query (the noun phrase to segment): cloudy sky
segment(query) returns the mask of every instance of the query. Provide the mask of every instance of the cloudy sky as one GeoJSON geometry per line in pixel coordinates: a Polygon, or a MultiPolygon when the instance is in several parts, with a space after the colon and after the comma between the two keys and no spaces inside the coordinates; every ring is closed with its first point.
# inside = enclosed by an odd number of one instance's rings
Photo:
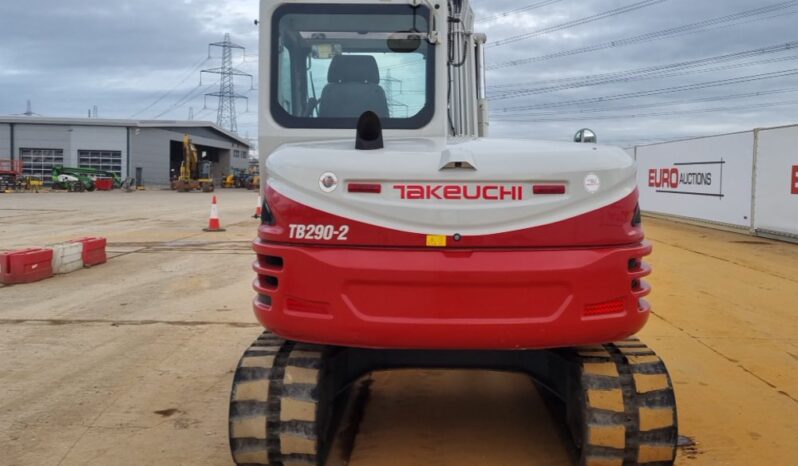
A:
{"type": "MultiPolygon", "coordinates": [[[[491,44],[487,56],[494,135],[568,140],[581,126],[595,129],[602,141],[623,145],[797,123],[798,89],[798,0],[473,0],[479,29],[487,33],[491,44]]],[[[4,1],[0,11],[0,114],[24,113],[27,99],[32,101],[34,112],[45,116],[85,116],[88,109],[97,105],[100,117],[187,119],[191,107],[197,119],[216,120],[216,102],[209,97],[206,109],[202,93],[213,92],[217,76],[206,75],[200,84],[200,69],[219,66],[218,52],[208,59],[208,43],[221,40],[226,31],[247,48],[247,55],[236,56],[236,67],[257,75],[257,29],[253,24],[258,8],[257,0],[30,0],[4,1]]],[[[244,102],[239,102],[239,129],[242,136],[257,136],[257,91],[242,79],[237,91],[250,97],[248,114],[244,102]]]]}

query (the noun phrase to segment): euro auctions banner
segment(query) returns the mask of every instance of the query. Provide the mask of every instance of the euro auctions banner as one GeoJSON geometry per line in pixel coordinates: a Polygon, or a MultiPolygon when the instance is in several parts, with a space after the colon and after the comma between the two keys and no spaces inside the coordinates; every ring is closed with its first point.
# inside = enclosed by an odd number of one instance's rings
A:
{"type": "Polygon", "coordinates": [[[755,200],[755,230],[773,233],[785,233],[791,235],[798,235],[798,126],[762,130],[758,132],[757,177],[755,200]]]}
{"type": "Polygon", "coordinates": [[[711,221],[742,227],[751,227],[751,202],[754,147],[754,132],[742,133],[637,147],[636,156],[639,168],[638,175],[641,209],[644,211],[711,221]]]}

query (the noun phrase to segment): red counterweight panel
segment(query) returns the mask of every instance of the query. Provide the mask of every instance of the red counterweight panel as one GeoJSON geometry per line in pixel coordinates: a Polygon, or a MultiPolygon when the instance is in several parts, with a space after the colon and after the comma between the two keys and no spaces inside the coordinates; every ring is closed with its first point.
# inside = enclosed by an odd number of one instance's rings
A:
{"type": "Polygon", "coordinates": [[[52,267],[53,251],[50,249],[27,249],[23,250],[0,253],[0,282],[7,284],[17,284],[30,283],[46,279],[52,277],[53,273],[52,267]]]}
{"type": "Polygon", "coordinates": [[[106,251],[107,245],[107,238],[91,237],[87,237],[73,241],[83,243],[83,256],[84,266],[89,267],[103,264],[107,262],[107,255],[106,251]]]}

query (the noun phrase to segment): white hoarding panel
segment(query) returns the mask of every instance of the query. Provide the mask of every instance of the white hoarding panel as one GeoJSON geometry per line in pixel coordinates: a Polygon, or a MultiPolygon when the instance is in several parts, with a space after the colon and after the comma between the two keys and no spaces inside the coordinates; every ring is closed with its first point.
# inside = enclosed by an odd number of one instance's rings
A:
{"type": "Polygon", "coordinates": [[[751,228],[751,209],[754,143],[754,132],[749,132],[638,147],[636,151],[639,168],[638,179],[641,208],[644,211],[704,220],[742,227],[751,228]]]}
{"type": "Polygon", "coordinates": [[[798,127],[787,127],[759,131],[758,137],[757,177],[755,201],[755,229],[798,236],[798,127]]]}

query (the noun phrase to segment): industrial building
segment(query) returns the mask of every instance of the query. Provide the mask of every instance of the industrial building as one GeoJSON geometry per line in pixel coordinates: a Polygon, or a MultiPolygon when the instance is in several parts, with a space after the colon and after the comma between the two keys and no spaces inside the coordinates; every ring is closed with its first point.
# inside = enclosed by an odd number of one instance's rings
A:
{"type": "Polygon", "coordinates": [[[51,118],[20,116],[0,117],[0,159],[22,160],[24,175],[36,177],[49,184],[53,165],[61,165],[71,167],[96,168],[115,172],[123,178],[132,177],[140,184],[151,186],[167,186],[173,174],[178,174],[183,156],[183,137],[188,134],[204,160],[212,161],[214,179],[218,182],[234,169],[247,169],[249,165],[250,142],[210,122],[196,121],[124,120],[77,118],[51,118]]]}

